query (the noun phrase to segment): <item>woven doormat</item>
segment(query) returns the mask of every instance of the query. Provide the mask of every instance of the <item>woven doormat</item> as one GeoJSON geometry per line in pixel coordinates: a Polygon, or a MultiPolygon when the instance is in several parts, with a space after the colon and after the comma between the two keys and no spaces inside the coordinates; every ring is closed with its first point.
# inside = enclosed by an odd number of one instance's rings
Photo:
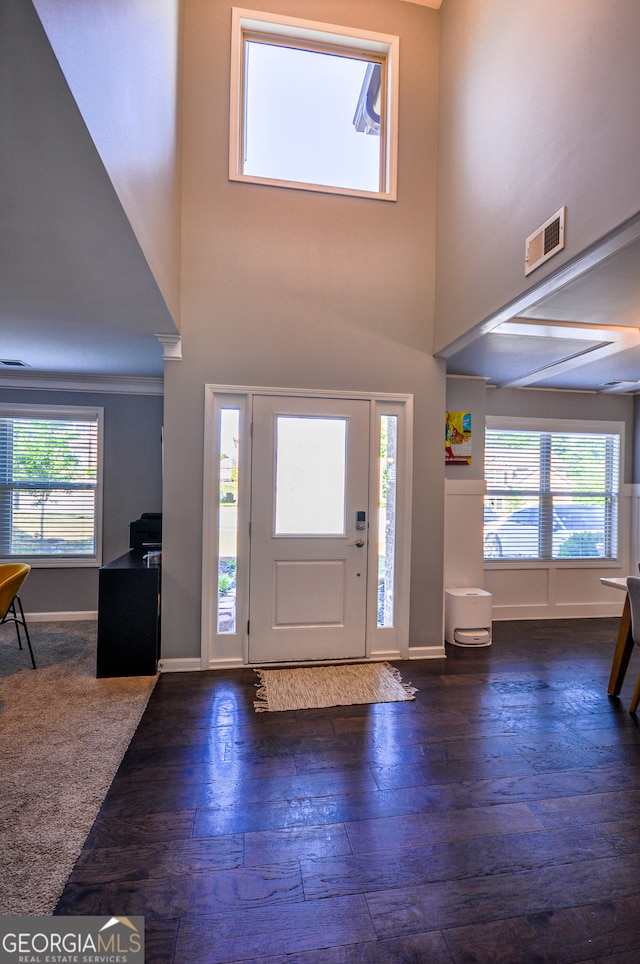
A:
{"type": "Polygon", "coordinates": [[[387,663],[360,663],[338,665],[292,668],[273,670],[255,669],[259,679],[256,699],[254,705],[256,712],[268,712],[373,703],[404,701],[414,699],[417,689],[410,684],[404,683],[398,670],[387,663]]]}

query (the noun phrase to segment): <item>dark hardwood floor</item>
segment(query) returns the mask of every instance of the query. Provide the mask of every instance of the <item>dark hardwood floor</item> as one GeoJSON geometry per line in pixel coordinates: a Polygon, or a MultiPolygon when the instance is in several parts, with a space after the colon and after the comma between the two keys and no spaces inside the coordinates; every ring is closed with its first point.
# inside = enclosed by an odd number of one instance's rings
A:
{"type": "Polygon", "coordinates": [[[403,678],[420,688],[415,701],[274,714],[253,712],[255,674],[250,670],[162,676],[58,905],[57,914],[145,915],[147,961],[181,964],[246,961],[330,964],[361,962],[548,962],[599,961],[634,964],[640,960],[640,729],[627,708],[640,665],[634,652],[620,701],[606,694],[617,627],[615,618],[559,621],[494,623],[494,645],[477,651],[453,649],[449,659],[401,663],[403,678]]]}

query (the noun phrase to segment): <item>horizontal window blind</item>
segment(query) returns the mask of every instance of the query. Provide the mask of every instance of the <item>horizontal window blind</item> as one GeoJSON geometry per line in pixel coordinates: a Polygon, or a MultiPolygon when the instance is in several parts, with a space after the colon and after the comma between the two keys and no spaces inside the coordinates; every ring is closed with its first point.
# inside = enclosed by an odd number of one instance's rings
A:
{"type": "Polygon", "coordinates": [[[42,417],[0,416],[0,555],[4,558],[28,559],[43,557],[66,558],[95,558],[97,553],[98,526],[99,442],[99,416],[95,413],[87,417],[42,417]]]}
{"type": "Polygon", "coordinates": [[[606,433],[566,432],[487,428],[485,447],[485,475],[486,485],[484,531],[484,559],[515,559],[616,558],[618,538],[618,502],[620,479],[620,435],[606,433]]]}

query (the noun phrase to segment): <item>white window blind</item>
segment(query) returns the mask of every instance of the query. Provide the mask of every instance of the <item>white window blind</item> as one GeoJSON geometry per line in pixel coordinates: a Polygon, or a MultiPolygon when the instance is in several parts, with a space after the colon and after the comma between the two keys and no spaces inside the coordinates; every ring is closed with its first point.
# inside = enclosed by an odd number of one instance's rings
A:
{"type": "Polygon", "coordinates": [[[485,475],[486,485],[484,531],[484,559],[545,559],[616,558],[618,546],[618,518],[621,432],[562,431],[504,427],[489,427],[486,432],[485,451],[485,475]]]}
{"type": "Polygon", "coordinates": [[[40,559],[97,561],[100,540],[99,536],[101,420],[101,410],[75,409],[29,409],[18,406],[8,410],[3,405],[0,409],[0,556],[5,559],[17,558],[30,562],[40,559]]]}

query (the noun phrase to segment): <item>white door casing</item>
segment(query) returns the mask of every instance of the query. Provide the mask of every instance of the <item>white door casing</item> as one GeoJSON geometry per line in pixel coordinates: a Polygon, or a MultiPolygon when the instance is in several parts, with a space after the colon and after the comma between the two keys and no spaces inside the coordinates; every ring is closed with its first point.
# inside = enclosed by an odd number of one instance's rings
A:
{"type": "MultiPolygon", "coordinates": [[[[412,465],[412,396],[350,392],[325,392],[216,385],[205,385],[205,409],[201,669],[209,669],[256,664],[347,659],[395,659],[408,657],[412,465]],[[267,454],[266,445],[275,443],[275,398],[286,421],[301,418],[329,419],[329,434],[340,437],[340,422],[352,428],[345,431],[347,493],[343,532],[324,538],[316,532],[295,536],[286,532],[274,536],[279,522],[273,494],[278,472],[275,456],[267,454]],[[385,460],[380,457],[383,422],[397,426],[397,436],[393,468],[396,496],[393,510],[396,541],[392,572],[384,567],[385,512],[378,507],[385,460]],[[237,577],[234,595],[235,619],[231,624],[220,619],[219,604],[220,560],[229,552],[228,518],[237,517],[237,577]],[[222,424],[231,411],[237,416],[237,503],[231,512],[221,478],[221,466],[228,465],[229,443],[223,440],[222,424]],[[385,573],[384,591],[392,596],[392,618],[380,619],[379,596],[381,567],[385,573]],[[263,649],[258,636],[250,644],[257,620],[265,623],[270,640],[263,649]],[[295,653],[271,647],[277,637],[297,638],[295,653]],[[307,640],[324,636],[328,650],[306,646],[307,640]],[[355,529],[355,513],[366,511],[366,529],[355,529]],[[287,545],[293,557],[277,559],[273,548],[287,545]],[[312,555],[324,543],[325,557],[312,555]],[[364,536],[365,546],[347,545],[364,536]],[[360,628],[364,617],[365,631],[364,650],[360,628]],[[362,487],[365,473],[368,481],[368,496],[362,487]],[[254,409],[258,416],[251,439],[254,409]],[[267,540],[261,547],[260,530],[267,540]],[[343,559],[335,550],[341,544],[343,559]],[[265,417],[271,426],[264,432],[265,417]],[[355,504],[368,497],[367,505],[355,504]]],[[[313,471],[322,469],[322,458],[313,471]]]]}

